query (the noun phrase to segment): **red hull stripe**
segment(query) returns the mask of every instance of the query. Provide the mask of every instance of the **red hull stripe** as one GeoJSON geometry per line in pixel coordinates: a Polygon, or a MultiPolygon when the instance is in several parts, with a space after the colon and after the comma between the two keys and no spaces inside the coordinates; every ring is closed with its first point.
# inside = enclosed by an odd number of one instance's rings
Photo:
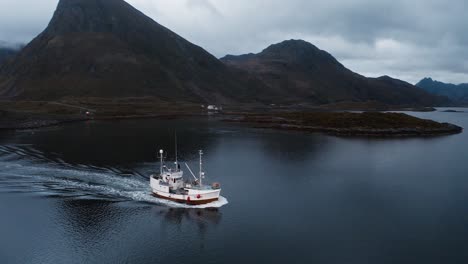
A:
{"type": "Polygon", "coordinates": [[[218,201],[218,198],[216,198],[205,200],[198,200],[196,201],[192,200],[188,201],[180,199],[171,198],[159,195],[155,193],[153,193],[153,195],[159,198],[176,202],[190,205],[200,205],[210,203],[216,201],[218,201]]]}

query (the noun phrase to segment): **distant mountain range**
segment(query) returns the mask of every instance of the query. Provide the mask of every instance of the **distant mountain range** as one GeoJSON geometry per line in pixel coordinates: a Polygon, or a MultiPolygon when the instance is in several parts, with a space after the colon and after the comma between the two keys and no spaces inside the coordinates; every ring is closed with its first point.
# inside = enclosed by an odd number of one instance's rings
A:
{"type": "Polygon", "coordinates": [[[378,78],[366,78],[347,69],[332,56],[309,43],[299,40],[291,40],[270,46],[261,53],[236,56],[229,55],[219,60],[200,47],[193,44],[151,19],[122,0],[61,0],[47,28],[16,55],[14,60],[9,60],[0,65],[0,97],[22,100],[56,100],[67,97],[96,97],[111,98],[152,96],[170,102],[255,103],[323,104],[341,102],[362,102],[375,101],[391,105],[433,106],[448,103],[447,98],[430,94],[408,83],[385,76],[378,78]]]}
{"type": "Polygon", "coordinates": [[[415,85],[432,94],[436,95],[445,96],[449,98],[457,103],[468,104],[468,83],[461,84],[457,85],[449,83],[445,83],[438,81],[434,80],[431,78],[425,78],[415,85]]]}

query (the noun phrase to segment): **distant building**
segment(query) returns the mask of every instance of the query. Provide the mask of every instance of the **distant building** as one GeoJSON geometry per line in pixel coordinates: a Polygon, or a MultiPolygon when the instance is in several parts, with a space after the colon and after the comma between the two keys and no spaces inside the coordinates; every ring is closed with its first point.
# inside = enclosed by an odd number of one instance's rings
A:
{"type": "Polygon", "coordinates": [[[210,105],[208,105],[207,108],[208,111],[221,111],[223,110],[222,106],[210,105]]]}

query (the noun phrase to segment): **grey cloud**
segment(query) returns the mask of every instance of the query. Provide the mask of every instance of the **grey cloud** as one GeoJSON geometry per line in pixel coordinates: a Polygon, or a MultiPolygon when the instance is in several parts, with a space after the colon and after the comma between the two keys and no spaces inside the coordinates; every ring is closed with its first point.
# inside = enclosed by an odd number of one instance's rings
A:
{"type": "Polygon", "coordinates": [[[188,7],[195,8],[200,8],[208,10],[210,12],[215,15],[220,15],[220,13],[218,9],[208,0],[192,0],[186,2],[188,7]]]}
{"type": "Polygon", "coordinates": [[[0,0],[0,40],[8,42],[22,42],[22,43],[30,41],[33,37],[42,31],[47,25],[53,13],[58,2],[58,0],[0,0]]]}
{"type": "MultiPolygon", "coordinates": [[[[415,83],[422,77],[428,76],[455,83],[468,82],[468,32],[465,27],[468,23],[468,3],[464,0],[445,1],[441,0],[390,0],[386,1],[366,0],[218,0],[127,0],[133,5],[157,21],[191,41],[203,47],[218,57],[228,54],[239,54],[251,52],[258,52],[270,44],[292,38],[306,40],[329,52],[351,69],[365,75],[374,76],[386,74],[415,83]]],[[[0,5],[0,39],[11,42],[28,41],[45,27],[56,5],[59,0],[41,0],[39,5],[37,0],[1,0],[0,5]]]]}

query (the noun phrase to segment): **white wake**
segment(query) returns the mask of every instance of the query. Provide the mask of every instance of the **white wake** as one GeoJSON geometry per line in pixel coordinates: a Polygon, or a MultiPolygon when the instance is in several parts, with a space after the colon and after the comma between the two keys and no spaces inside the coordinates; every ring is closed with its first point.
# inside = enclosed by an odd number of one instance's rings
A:
{"type": "Polygon", "coordinates": [[[135,171],[130,172],[111,167],[103,167],[81,164],[69,164],[58,158],[50,158],[40,151],[24,145],[20,146],[13,145],[11,146],[0,146],[0,191],[7,192],[21,192],[79,198],[102,199],[114,201],[132,201],[150,203],[180,208],[218,208],[228,204],[227,198],[221,197],[218,201],[204,205],[193,206],[169,201],[152,196],[149,181],[146,177],[135,171]]]}

